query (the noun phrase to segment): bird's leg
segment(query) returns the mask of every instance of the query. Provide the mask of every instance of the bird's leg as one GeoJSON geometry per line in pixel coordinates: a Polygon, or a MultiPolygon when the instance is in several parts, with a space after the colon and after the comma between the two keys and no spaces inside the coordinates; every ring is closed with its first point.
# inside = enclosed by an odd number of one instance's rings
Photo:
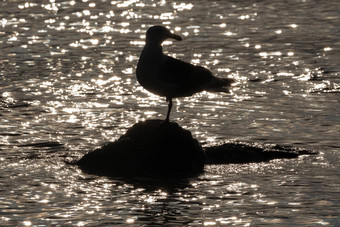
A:
{"type": "Polygon", "coordinates": [[[167,116],[166,117],[165,122],[169,122],[169,118],[172,107],[172,98],[167,98],[167,101],[169,101],[168,108],[167,116]]]}

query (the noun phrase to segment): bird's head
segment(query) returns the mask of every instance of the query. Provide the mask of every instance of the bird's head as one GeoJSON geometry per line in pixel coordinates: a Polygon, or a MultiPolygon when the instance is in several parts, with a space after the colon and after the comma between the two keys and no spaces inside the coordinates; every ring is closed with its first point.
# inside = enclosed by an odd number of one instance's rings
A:
{"type": "Polygon", "coordinates": [[[152,26],[147,30],[146,37],[146,42],[149,43],[153,43],[158,45],[162,44],[162,42],[169,38],[174,39],[180,41],[182,40],[181,36],[174,34],[168,29],[166,27],[162,26],[152,26]]]}

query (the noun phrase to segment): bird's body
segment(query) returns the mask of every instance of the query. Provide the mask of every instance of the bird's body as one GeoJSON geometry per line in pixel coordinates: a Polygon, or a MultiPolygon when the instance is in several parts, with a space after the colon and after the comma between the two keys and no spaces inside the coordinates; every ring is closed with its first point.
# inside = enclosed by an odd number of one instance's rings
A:
{"type": "Polygon", "coordinates": [[[166,28],[162,26],[154,26],[148,29],[146,37],[146,43],[138,62],[136,73],[138,82],[148,91],[155,94],[166,97],[167,101],[169,101],[169,107],[166,121],[169,121],[169,117],[172,105],[172,98],[191,96],[196,93],[205,90],[210,91],[219,90],[230,85],[234,81],[231,79],[217,78],[207,69],[203,67],[194,65],[171,57],[163,54],[161,43],[170,37],[177,40],[182,40],[180,36],[173,34],[166,28]]]}

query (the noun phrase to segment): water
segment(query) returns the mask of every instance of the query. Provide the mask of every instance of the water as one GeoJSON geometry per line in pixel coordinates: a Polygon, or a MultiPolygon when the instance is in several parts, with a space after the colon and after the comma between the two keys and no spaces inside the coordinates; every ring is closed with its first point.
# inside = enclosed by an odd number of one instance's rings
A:
{"type": "Polygon", "coordinates": [[[191,2],[167,1],[57,1],[1,1],[0,6],[0,162],[0,225],[114,225],[119,224],[228,225],[268,225],[297,226],[340,225],[339,134],[340,129],[339,6],[338,1],[299,0],[277,1],[195,1],[191,2]],[[207,67],[220,76],[230,76],[237,81],[230,94],[216,94],[204,92],[191,97],[176,100],[171,119],[190,131],[203,144],[225,141],[272,143],[317,150],[321,154],[292,160],[275,160],[268,163],[236,165],[209,165],[201,176],[182,182],[171,182],[164,185],[150,184],[122,179],[113,179],[84,174],[79,169],[64,164],[65,159],[78,159],[87,152],[117,138],[135,123],[146,119],[164,118],[167,106],[165,100],[149,93],[138,85],[134,72],[147,28],[155,24],[166,25],[185,39],[181,42],[166,42],[164,48],[169,55],[207,67]]]}

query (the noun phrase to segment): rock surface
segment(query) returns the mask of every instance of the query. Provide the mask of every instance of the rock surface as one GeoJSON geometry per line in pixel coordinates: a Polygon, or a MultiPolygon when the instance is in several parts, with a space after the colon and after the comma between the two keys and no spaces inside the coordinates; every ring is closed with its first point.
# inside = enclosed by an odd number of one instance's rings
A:
{"type": "Polygon", "coordinates": [[[93,174],[109,176],[136,177],[144,176],[149,177],[159,176],[164,177],[186,177],[196,175],[203,172],[205,164],[219,164],[242,163],[267,162],[274,159],[295,158],[301,155],[306,155],[317,154],[317,152],[275,145],[248,144],[235,142],[216,145],[212,145],[202,148],[196,139],[194,139],[189,131],[182,128],[176,123],[172,122],[166,123],[162,120],[148,120],[134,125],[123,135],[116,141],[110,143],[83,156],[80,160],[73,163],[77,165],[85,172],[93,174]]]}
{"type": "Polygon", "coordinates": [[[209,146],[204,148],[205,153],[207,157],[206,164],[238,164],[251,163],[266,162],[275,159],[289,159],[296,158],[301,155],[314,155],[318,153],[315,151],[307,150],[298,148],[294,148],[286,146],[274,145],[253,144],[241,143],[233,142],[235,143],[224,143],[220,145],[209,146]]]}
{"type": "Polygon", "coordinates": [[[161,120],[148,120],[134,125],[123,135],[116,141],[88,153],[75,163],[85,172],[94,174],[112,176],[151,176],[155,175],[164,176],[188,176],[198,174],[203,171],[205,160],[205,155],[198,141],[194,139],[189,131],[182,128],[175,122],[165,123],[161,120]]]}

